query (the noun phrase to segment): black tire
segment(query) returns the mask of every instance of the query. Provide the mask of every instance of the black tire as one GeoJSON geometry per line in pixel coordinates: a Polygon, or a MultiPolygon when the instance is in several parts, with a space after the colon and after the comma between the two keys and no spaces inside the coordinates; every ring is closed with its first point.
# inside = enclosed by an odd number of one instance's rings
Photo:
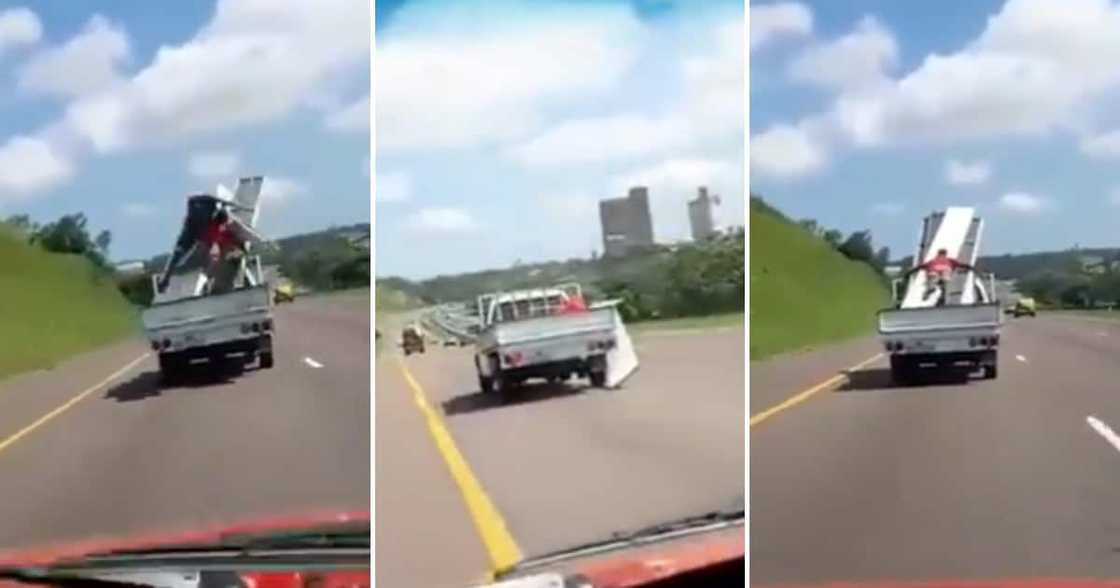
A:
{"type": "Polygon", "coordinates": [[[503,374],[500,366],[500,362],[497,356],[492,355],[488,359],[490,367],[490,376],[486,378],[489,383],[489,392],[503,396],[509,395],[511,382],[507,376],[503,374]]]}
{"type": "Polygon", "coordinates": [[[901,385],[906,385],[912,383],[914,375],[914,369],[912,364],[906,356],[898,355],[891,355],[890,360],[891,377],[894,383],[901,385]]]}
{"type": "Polygon", "coordinates": [[[589,359],[588,364],[588,378],[592,387],[601,388],[605,387],[607,368],[607,361],[605,356],[594,356],[589,359]]]}
{"type": "Polygon", "coordinates": [[[589,377],[590,383],[592,387],[601,388],[605,386],[606,376],[605,370],[600,372],[590,372],[589,377]]]}
{"type": "Polygon", "coordinates": [[[260,368],[265,369],[271,369],[274,365],[274,357],[272,351],[268,351],[264,352],[261,352],[259,356],[259,362],[260,368]]]}
{"type": "Polygon", "coordinates": [[[490,379],[486,377],[481,374],[478,374],[479,389],[481,393],[486,394],[492,393],[492,383],[490,379]]]}
{"type": "Polygon", "coordinates": [[[998,372],[997,365],[993,364],[988,364],[983,366],[983,375],[985,379],[996,379],[998,376],[998,372]]]}
{"type": "Polygon", "coordinates": [[[164,384],[174,384],[181,380],[187,364],[178,354],[168,353],[163,353],[158,356],[159,367],[161,374],[161,379],[164,384]]]}

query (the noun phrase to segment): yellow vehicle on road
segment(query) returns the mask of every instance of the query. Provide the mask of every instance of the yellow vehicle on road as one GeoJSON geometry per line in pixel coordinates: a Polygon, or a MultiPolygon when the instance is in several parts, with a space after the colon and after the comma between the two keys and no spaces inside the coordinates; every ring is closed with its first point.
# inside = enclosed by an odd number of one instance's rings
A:
{"type": "Polygon", "coordinates": [[[1032,317],[1036,317],[1036,303],[1033,298],[1025,297],[1018,300],[1012,310],[1013,316],[1017,318],[1024,315],[1028,315],[1032,317]]]}
{"type": "Polygon", "coordinates": [[[274,301],[277,305],[283,302],[294,302],[295,295],[294,293],[294,289],[290,283],[282,283],[284,284],[277,285],[274,291],[274,301]]]}

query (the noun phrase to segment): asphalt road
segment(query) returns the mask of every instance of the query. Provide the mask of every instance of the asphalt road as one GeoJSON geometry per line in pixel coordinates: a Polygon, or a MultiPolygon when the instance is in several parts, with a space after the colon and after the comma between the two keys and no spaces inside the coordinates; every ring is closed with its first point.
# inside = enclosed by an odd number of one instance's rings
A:
{"type": "Polygon", "coordinates": [[[0,550],[23,549],[87,539],[173,531],[246,519],[305,514],[328,510],[368,510],[370,489],[370,320],[368,308],[341,298],[304,299],[277,309],[274,369],[221,375],[204,368],[178,388],[161,387],[155,360],[143,339],[132,340],[77,357],[51,370],[27,374],[0,382],[0,550]]]}
{"type": "MultiPolygon", "coordinates": [[[[883,358],[849,375],[837,391],[824,391],[774,414],[751,428],[750,556],[752,584],[1056,577],[1120,577],[1120,438],[1110,441],[1106,429],[1090,427],[1089,418],[1120,431],[1120,323],[1042,317],[1010,320],[1003,332],[998,380],[946,381],[918,387],[893,388],[883,358]]],[[[760,413],[765,402],[778,402],[879,351],[868,339],[815,352],[751,365],[752,415],[760,413]]]]}
{"type": "Polygon", "coordinates": [[[620,391],[590,390],[575,382],[564,385],[528,385],[520,400],[503,405],[479,393],[469,348],[433,348],[400,362],[396,353],[382,353],[376,372],[376,568],[379,582],[387,586],[462,587],[482,580],[490,567],[489,553],[456,481],[436,443],[405,372],[415,381],[525,557],[538,556],[639,527],[724,507],[743,494],[745,409],[743,395],[745,349],[742,327],[713,332],[681,334],[643,334],[636,339],[642,366],[620,391]]]}

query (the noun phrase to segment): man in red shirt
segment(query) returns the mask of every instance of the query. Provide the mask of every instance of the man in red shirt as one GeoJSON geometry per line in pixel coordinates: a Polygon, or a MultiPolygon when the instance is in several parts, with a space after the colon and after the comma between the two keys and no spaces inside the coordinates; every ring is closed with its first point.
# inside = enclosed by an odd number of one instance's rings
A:
{"type": "Polygon", "coordinates": [[[564,314],[579,312],[582,312],[587,310],[586,304],[582,297],[577,295],[571,295],[565,302],[560,312],[564,314]]]}
{"type": "Polygon", "coordinates": [[[960,269],[975,271],[974,267],[949,257],[946,249],[940,249],[935,257],[926,262],[912,268],[906,273],[906,277],[920,270],[927,271],[926,291],[924,297],[927,297],[938,288],[942,291],[938,305],[944,304],[947,286],[955,270],[960,269]]]}
{"type": "Polygon", "coordinates": [[[219,209],[207,226],[203,236],[201,244],[212,258],[206,274],[216,280],[220,265],[233,251],[244,252],[245,243],[230,228],[228,213],[223,209],[219,209]]]}

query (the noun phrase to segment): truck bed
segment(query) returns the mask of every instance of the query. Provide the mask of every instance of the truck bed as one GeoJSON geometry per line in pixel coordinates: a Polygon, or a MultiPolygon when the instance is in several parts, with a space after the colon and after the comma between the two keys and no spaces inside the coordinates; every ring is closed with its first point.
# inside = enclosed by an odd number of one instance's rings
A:
{"type": "Polygon", "coordinates": [[[602,307],[583,312],[557,315],[504,323],[497,323],[480,333],[478,341],[478,348],[484,352],[497,347],[538,343],[574,336],[611,331],[614,327],[614,310],[610,307],[602,307]]]}
{"type": "Polygon", "coordinates": [[[263,329],[259,325],[271,317],[270,293],[266,284],[222,294],[187,298],[155,304],[142,313],[142,324],[152,344],[168,341],[170,345],[161,347],[165,351],[177,351],[243,339],[259,337],[263,329]]]}
{"type": "Polygon", "coordinates": [[[878,330],[881,335],[915,334],[978,329],[987,330],[998,328],[1001,324],[1002,318],[999,304],[980,304],[976,305],[952,305],[939,307],[888,309],[880,311],[878,317],[878,330]]]}

